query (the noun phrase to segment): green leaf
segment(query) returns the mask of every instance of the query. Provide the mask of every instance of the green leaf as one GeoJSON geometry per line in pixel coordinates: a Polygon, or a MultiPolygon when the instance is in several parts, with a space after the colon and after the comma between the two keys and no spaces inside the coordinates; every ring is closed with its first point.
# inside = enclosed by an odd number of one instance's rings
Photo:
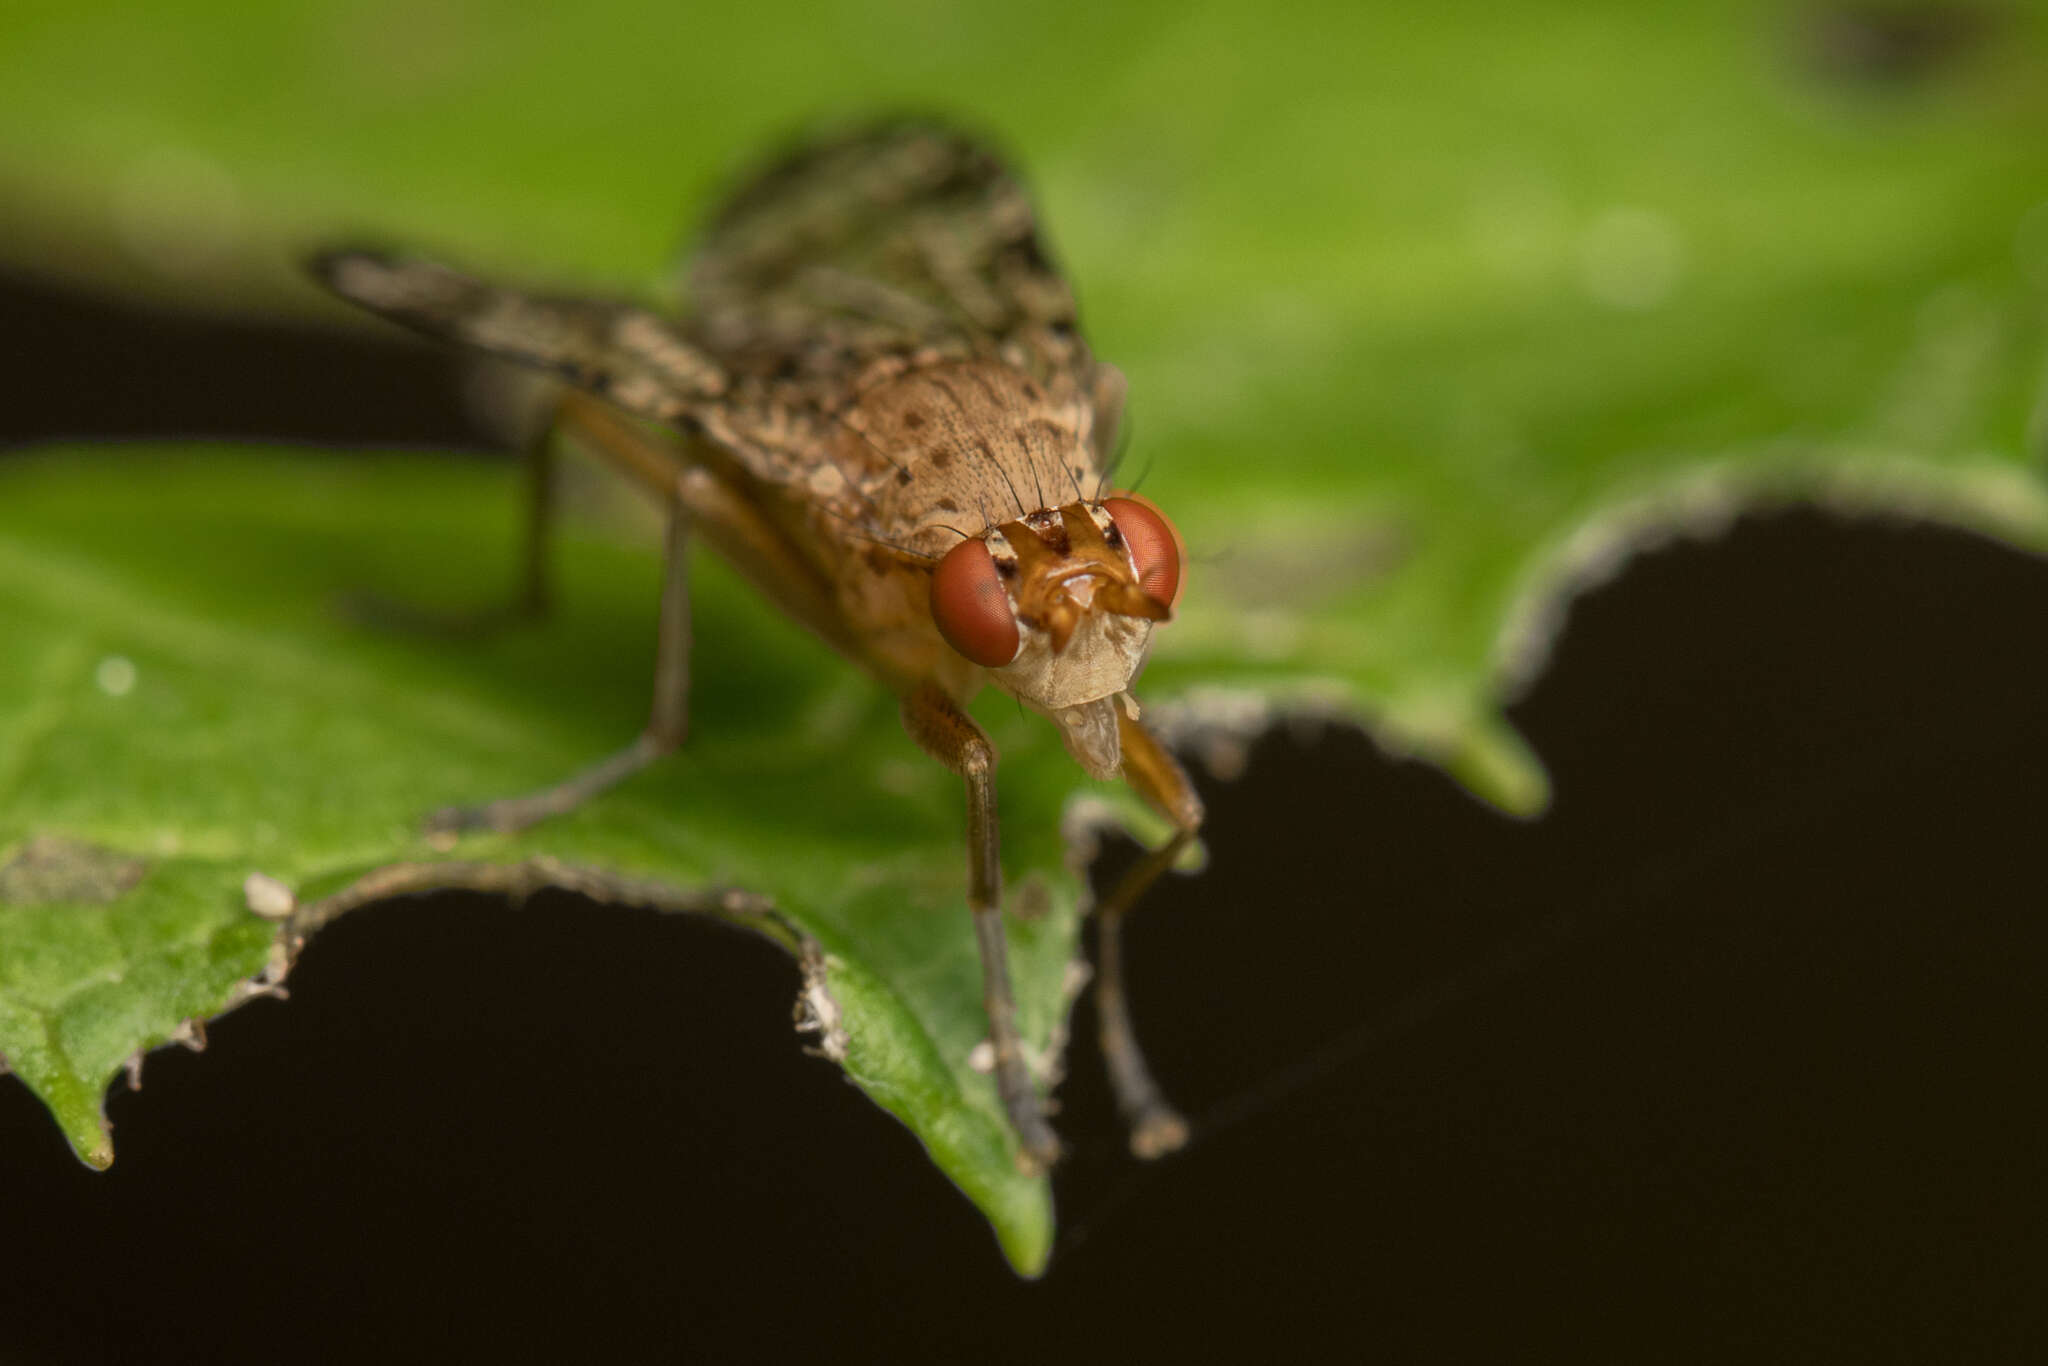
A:
{"type": "MultiPolygon", "coordinates": [[[[557,621],[484,640],[419,640],[357,626],[340,607],[356,589],[484,603],[507,578],[516,483],[505,470],[390,457],[353,460],[161,449],[116,455],[64,452],[0,465],[0,638],[7,642],[9,693],[0,703],[0,866],[0,972],[0,1050],[48,1102],[79,1153],[100,1166],[112,1159],[98,1095],[125,1059],[241,996],[269,961],[273,928],[247,909],[244,880],[258,872],[314,901],[392,864],[426,865],[405,886],[457,885],[471,876],[419,836],[422,815],[436,805],[539,787],[631,737],[645,714],[658,566],[651,547],[570,539],[557,621]],[[54,841],[136,869],[91,899],[28,890],[54,841]]],[[[822,966],[813,990],[852,1077],[921,1135],[942,1167],[989,1212],[1019,1267],[1041,1265],[1050,1231],[1045,1183],[1017,1174],[1013,1143],[991,1083],[968,1063],[985,1030],[972,928],[965,912],[959,781],[908,748],[890,699],[708,562],[696,582],[695,734],[684,752],[588,808],[519,836],[463,840],[463,861],[558,860],[562,881],[654,882],[653,903],[705,888],[742,887],[774,901],[754,926],[822,966]]],[[[1057,741],[997,705],[986,716],[1008,758],[1001,776],[1012,921],[1012,952],[1026,1038],[1043,1052],[1065,1012],[1077,903],[1058,826],[1069,781],[1057,741]]]]}
{"type": "MultiPolygon", "coordinates": [[[[1093,341],[1131,377],[1134,457],[1195,555],[1181,619],[1161,639],[1144,694],[1189,746],[1220,761],[1283,704],[1363,717],[1387,746],[1432,757],[1509,810],[1539,810],[1544,778],[1498,708],[1540,666],[1570,596],[1662,536],[1710,533],[1741,508],[1790,499],[1949,522],[2048,549],[2048,505],[2033,469],[2048,431],[2048,92],[2034,11],[2005,11],[1981,41],[1894,71],[1858,70],[1818,29],[1765,9],[1566,4],[1490,7],[1255,6],[806,7],[803,23],[759,8],[304,5],[269,11],[215,1],[143,10],[17,5],[0,42],[0,252],[124,287],[293,311],[323,307],[291,266],[304,245],[367,233],[552,283],[652,281],[723,177],[816,108],[958,109],[1008,136],[1038,183],[1049,231],[1082,294],[1093,341]]],[[[654,569],[644,552],[592,537],[574,546],[560,621],[490,642],[437,645],[352,630],[330,608],[364,586],[456,604],[488,600],[508,565],[513,493],[503,473],[394,461],[157,451],[57,454],[0,471],[0,859],[147,868],[112,900],[41,899],[0,909],[0,1046],[85,1153],[105,1156],[95,1097],[125,1057],[222,1004],[265,963],[269,933],[243,909],[242,878],[262,870],[312,897],[423,850],[412,833],[426,806],[550,780],[630,734],[645,703],[654,569]]],[[[994,1098],[965,1055],[980,1033],[977,976],[960,894],[959,793],[899,736],[889,701],[711,571],[690,752],[555,828],[461,854],[502,865],[539,854],[692,892],[733,884],[774,898],[782,941],[823,955],[856,1080],[911,1125],[990,1216],[1020,1267],[1042,1261],[1049,1221],[1044,1186],[1015,1177],[994,1098]]],[[[997,706],[1008,874],[1051,910],[1013,925],[1028,1034],[1043,1044],[1063,1017],[1077,893],[1055,827],[1076,775],[1048,737],[997,706]]]]}

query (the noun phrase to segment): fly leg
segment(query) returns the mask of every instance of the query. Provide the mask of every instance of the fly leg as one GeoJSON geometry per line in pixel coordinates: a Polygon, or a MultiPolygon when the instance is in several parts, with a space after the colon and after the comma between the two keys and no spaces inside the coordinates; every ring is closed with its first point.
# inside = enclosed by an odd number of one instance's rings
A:
{"type": "Polygon", "coordinates": [[[549,546],[556,502],[556,437],[561,418],[559,412],[532,432],[522,448],[524,520],[518,575],[509,602],[473,611],[440,611],[372,593],[350,594],[342,606],[347,616],[373,627],[430,636],[479,636],[544,617],[549,609],[549,546]]]}
{"type": "Polygon", "coordinates": [[[531,436],[524,453],[525,509],[519,577],[510,613],[512,617],[536,621],[547,614],[550,604],[549,577],[549,552],[557,495],[557,466],[555,440],[562,410],[558,409],[556,415],[531,436]]]}
{"type": "Polygon", "coordinates": [[[1154,1158],[1180,1148],[1188,1137],[1188,1124],[1164,1096],[1150,1072],[1132,1026],[1125,993],[1121,939],[1122,920],[1156,879],[1175,863],[1201,826],[1205,811],[1184,770],[1150,732],[1120,709],[1118,715],[1124,779],[1146,802],[1174,825],[1174,833],[1157,848],[1146,852],[1097,907],[1099,972],[1096,987],[1102,1053],[1119,1107],[1129,1127],[1131,1150],[1140,1158],[1154,1158]]]}
{"type": "Polygon", "coordinates": [[[934,686],[926,685],[906,696],[901,709],[905,728],[922,749],[965,779],[967,802],[968,897],[983,968],[984,1006],[988,1017],[998,1091],[1020,1143],[1020,1165],[1032,1171],[1044,1171],[1056,1161],[1060,1150],[1024,1061],[1008,967],[1001,907],[1001,879],[994,774],[996,752],[984,732],[951,698],[934,686]]]}
{"type": "MultiPolygon", "coordinates": [[[[430,835],[477,829],[514,831],[567,811],[614,786],[679,746],[686,735],[691,633],[686,551],[690,535],[699,532],[784,610],[841,648],[852,648],[823,577],[747,495],[706,466],[692,463],[688,448],[673,438],[656,435],[603,402],[573,391],[563,395],[555,420],[559,432],[580,442],[667,505],[668,523],[653,700],[648,726],[631,744],[553,787],[476,807],[448,808],[429,817],[430,835]]],[[[539,558],[548,499],[548,484],[538,475],[532,487],[534,516],[529,525],[529,589],[545,593],[539,558]]]]}
{"type": "Polygon", "coordinates": [[[611,788],[680,745],[686,734],[691,632],[688,583],[687,550],[691,520],[690,512],[679,492],[669,502],[652,708],[647,726],[632,743],[556,785],[521,796],[497,800],[481,806],[445,808],[428,817],[429,835],[445,835],[478,828],[510,833],[565,812],[611,788]]]}

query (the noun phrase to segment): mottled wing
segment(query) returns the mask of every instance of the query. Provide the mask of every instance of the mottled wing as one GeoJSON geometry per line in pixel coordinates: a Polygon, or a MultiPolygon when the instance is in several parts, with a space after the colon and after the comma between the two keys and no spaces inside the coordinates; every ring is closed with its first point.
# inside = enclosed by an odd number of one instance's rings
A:
{"type": "Polygon", "coordinates": [[[927,350],[990,353],[1006,342],[1021,342],[1042,362],[1085,361],[1074,341],[1075,309],[1072,293],[1042,247],[1032,207],[1022,187],[989,150],[958,132],[903,122],[805,144],[740,189],[711,222],[691,271],[692,335],[737,374],[805,374],[815,381],[858,372],[872,359],[927,350]]]}
{"type": "Polygon", "coordinates": [[[311,267],[334,292],[417,331],[543,368],[642,417],[700,431],[765,485],[799,487],[838,518],[872,515],[872,480],[898,471],[849,416],[862,379],[930,359],[995,359],[1037,378],[1056,413],[1091,402],[1104,416],[1091,427],[1100,442],[1112,431],[1120,381],[1112,369],[1096,366],[1076,330],[1072,293],[1042,248],[1031,206],[1021,186],[986,148],[959,133],[927,125],[895,124],[807,143],[738,188],[711,220],[691,274],[692,317],[675,321],[624,302],[528,294],[483,282],[438,264],[362,251],[330,252],[311,267]],[[850,486],[830,495],[815,480],[822,463],[836,465],[850,486]],[[863,453],[849,459],[832,451],[850,433],[860,434],[863,453]]]}
{"type": "Polygon", "coordinates": [[[488,284],[437,264],[361,251],[335,251],[314,259],[311,270],[335,293],[412,329],[547,370],[638,415],[672,423],[717,400],[728,389],[725,369],[686,337],[675,323],[634,305],[601,300],[536,296],[488,284]]]}

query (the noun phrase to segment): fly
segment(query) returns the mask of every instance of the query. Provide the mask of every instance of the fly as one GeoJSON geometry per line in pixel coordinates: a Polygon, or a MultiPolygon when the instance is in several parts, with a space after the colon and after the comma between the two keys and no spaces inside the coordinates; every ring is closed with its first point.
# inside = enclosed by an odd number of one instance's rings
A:
{"type": "MultiPolygon", "coordinates": [[[[677,747],[685,739],[691,631],[685,548],[700,534],[770,600],[897,693],[910,738],[965,782],[968,901],[979,945],[995,1078],[1026,1167],[1049,1167],[1060,1150],[1024,1061],[1004,951],[993,744],[964,707],[989,682],[1051,719],[1078,764],[1095,779],[1122,778],[1174,828],[1098,906],[1100,1039],[1134,1152],[1149,1158],[1181,1146],[1188,1130],[1149,1075],[1124,1003],[1120,919],[1193,838],[1204,812],[1182,769],[1142,723],[1129,689],[1180,592],[1183,564],[1178,534],[1157,508],[1109,483],[1125,381],[1082,340],[1071,290],[1045,254],[1025,192],[989,151],[959,134],[924,124],[892,124],[805,144],[740,188],[713,217],[688,274],[693,313],[674,319],[625,302],[529,294],[485,283],[434,263],[358,250],[325,253],[312,268],[335,293],[415,330],[545,369],[565,382],[551,427],[596,450],[665,507],[667,530],[652,716],[633,743],[549,789],[432,815],[433,831],[516,830],[572,809],[677,747]]],[[[539,605],[554,441],[533,442],[526,600],[539,605]]]]}

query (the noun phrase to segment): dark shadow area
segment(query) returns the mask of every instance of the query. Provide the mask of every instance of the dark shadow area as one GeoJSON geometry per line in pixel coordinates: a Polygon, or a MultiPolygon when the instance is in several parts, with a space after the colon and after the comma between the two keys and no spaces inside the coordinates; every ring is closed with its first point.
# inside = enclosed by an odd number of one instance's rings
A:
{"type": "MultiPolygon", "coordinates": [[[[140,1095],[115,1095],[120,1161],[105,1175],[83,1169],[18,1082],[0,1085],[0,1360],[26,1362],[463,1359],[1021,1361],[2037,1361],[2048,1358],[2048,1179],[2039,1156],[2048,933],[2038,850],[2048,749],[2048,565],[1965,535],[1795,513],[1741,523],[1725,540],[1658,551],[1576,606],[1552,667],[1513,713],[1554,774],[1556,806],[1532,825],[1499,818],[1425,766],[1388,759],[1355,731],[1267,737],[1241,781],[1204,786],[1213,813],[1208,870],[1169,882],[1130,927],[1136,1018],[1167,1086],[1197,1122],[1191,1150],[1149,1167],[1123,1156],[1083,1007],[1058,1124],[1076,1151],[1057,1177],[1062,1242],[1042,1283],[1011,1278],[985,1226],[897,1127],[791,1033],[796,971],[772,945],[717,927],[541,897],[521,908],[458,896],[380,906],[336,926],[306,953],[286,1003],[258,1002],[217,1024],[206,1054],[154,1053],[140,1095]]],[[[338,401],[370,413],[382,358],[353,370],[280,334],[270,346],[315,413],[338,401]]],[[[83,434],[73,394],[22,420],[27,431],[83,434]]]]}
{"type": "Polygon", "coordinates": [[[72,438],[208,437],[474,450],[501,443],[464,408],[457,387],[465,362],[451,352],[400,339],[266,321],[193,315],[117,298],[83,294],[34,278],[0,272],[0,359],[8,401],[0,418],[0,448],[72,438]]]}

